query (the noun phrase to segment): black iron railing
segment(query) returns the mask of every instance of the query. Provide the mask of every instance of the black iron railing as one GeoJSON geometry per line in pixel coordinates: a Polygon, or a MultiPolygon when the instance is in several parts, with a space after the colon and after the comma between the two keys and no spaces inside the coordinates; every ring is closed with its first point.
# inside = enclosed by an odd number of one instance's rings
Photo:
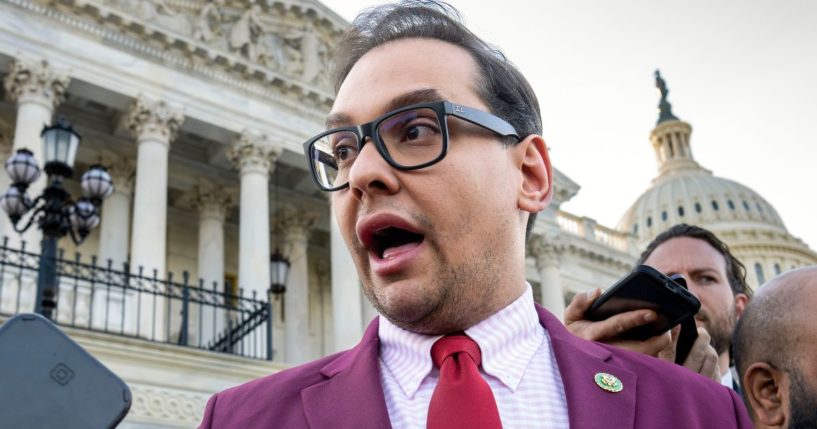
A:
{"type": "MultiPolygon", "coordinates": [[[[184,272],[180,281],[175,281],[172,272],[162,278],[155,270],[148,274],[140,267],[134,270],[125,263],[117,270],[110,260],[100,265],[95,257],[91,257],[89,262],[82,262],[80,254],[76,253],[73,259],[66,259],[61,249],[57,257],[57,273],[60,279],[54,322],[60,325],[185,346],[266,360],[272,360],[272,308],[267,296],[258,297],[255,291],[248,297],[242,288],[233,293],[230,288],[217,283],[206,285],[201,281],[191,284],[188,273],[184,272]]],[[[8,238],[4,238],[0,250],[0,315],[7,316],[34,310],[37,276],[41,255],[27,250],[24,241],[18,249],[10,247],[8,238]]]]}

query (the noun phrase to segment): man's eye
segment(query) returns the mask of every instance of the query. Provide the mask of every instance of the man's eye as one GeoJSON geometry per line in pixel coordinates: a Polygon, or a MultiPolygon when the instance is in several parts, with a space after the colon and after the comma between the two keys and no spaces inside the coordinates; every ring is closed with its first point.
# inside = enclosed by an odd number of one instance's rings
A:
{"type": "Polygon", "coordinates": [[[354,155],[354,148],[347,144],[343,144],[337,145],[333,148],[333,153],[336,160],[341,161],[346,160],[354,155]]]}
{"type": "Polygon", "coordinates": [[[407,125],[404,129],[403,141],[425,141],[435,139],[439,132],[438,128],[429,124],[417,123],[407,125]]]}

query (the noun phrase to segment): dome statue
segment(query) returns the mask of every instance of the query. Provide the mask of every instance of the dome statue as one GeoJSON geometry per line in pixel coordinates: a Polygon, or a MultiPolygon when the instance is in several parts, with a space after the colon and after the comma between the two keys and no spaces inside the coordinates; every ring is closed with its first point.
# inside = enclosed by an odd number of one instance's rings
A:
{"type": "Polygon", "coordinates": [[[634,234],[639,254],[656,235],[675,224],[682,223],[694,224],[711,230],[729,245],[733,252],[746,266],[748,283],[754,288],[781,272],[804,265],[817,263],[817,254],[803,242],[789,233],[777,211],[766,199],[750,188],[734,181],[716,176],[694,160],[690,144],[691,125],[675,117],[669,109],[666,83],[656,70],[657,86],[662,96],[659,106],[659,120],[650,135],[658,166],[658,174],[644,193],[632,204],[619,221],[616,229],[634,234]]]}

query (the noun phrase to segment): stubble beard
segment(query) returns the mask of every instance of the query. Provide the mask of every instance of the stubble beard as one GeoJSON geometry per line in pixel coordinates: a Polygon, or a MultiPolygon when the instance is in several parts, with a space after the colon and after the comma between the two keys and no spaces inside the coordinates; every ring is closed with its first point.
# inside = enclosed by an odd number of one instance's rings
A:
{"type": "Polygon", "coordinates": [[[377,311],[397,326],[416,333],[431,335],[442,335],[465,330],[489,316],[492,312],[496,290],[501,284],[501,275],[510,267],[503,263],[503,257],[492,246],[487,246],[456,266],[445,260],[438,260],[433,274],[429,276],[427,287],[415,288],[429,294],[410,306],[389,302],[377,292],[370,281],[364,287],[364,293],[377,311]]]}
{"type": "Polygon", "coordinates": [[[728,352],[730,348],[732,335],[736,325],[737,320],[735,306],[731,305],[725,314],[719,315],[714,319],[711,314],[706,314],[705,327],[710,336],[710,345],[714,348],[718,355],[728,352]]]}
{"type": "Polygon", "coordinates": [[[796,363],[789,372],[790,380],[790,396],[791,400],[790,405],[790,429],[812,429],[817,428],[817,394],[817,388],[810,386],[807,380],[802,375],[802,371],[796,363]]]}

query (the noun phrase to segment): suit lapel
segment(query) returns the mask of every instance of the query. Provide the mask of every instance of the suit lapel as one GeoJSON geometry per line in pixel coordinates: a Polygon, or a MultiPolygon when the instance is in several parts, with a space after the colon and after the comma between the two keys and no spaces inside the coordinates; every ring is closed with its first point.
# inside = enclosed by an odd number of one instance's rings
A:
{"type": "Polygon", "coordinates": [[[615,427],[620,428],[631,428],[634,424],[637,385],[637,378],[635,373],[608,363],[612,355],[610,351],[593,343],[578,339],[568,332],[561,322],[545,310],[537,305],[541,323],[549,333],[557,363],[564,385],[568,410],[570,427],[574,429],[615,427]],[[623,388],[618,394],[605,391],[596,384],[595,375],[601,372],[613,375],[621,381],[623,388]]]}
{"type": "Polygon", "coordinates": [[[366,331],[360,343],[355,347],[321,369],[321,373],[327,377],[326,381],[316,384],[302,390],[301,395],[304,413],[311,428],[330,428],[334,429],[353,428],[391,428],[379,374],[378,353],[379,349],[378,328],[378,321],[376,317],[366,331]]]}

